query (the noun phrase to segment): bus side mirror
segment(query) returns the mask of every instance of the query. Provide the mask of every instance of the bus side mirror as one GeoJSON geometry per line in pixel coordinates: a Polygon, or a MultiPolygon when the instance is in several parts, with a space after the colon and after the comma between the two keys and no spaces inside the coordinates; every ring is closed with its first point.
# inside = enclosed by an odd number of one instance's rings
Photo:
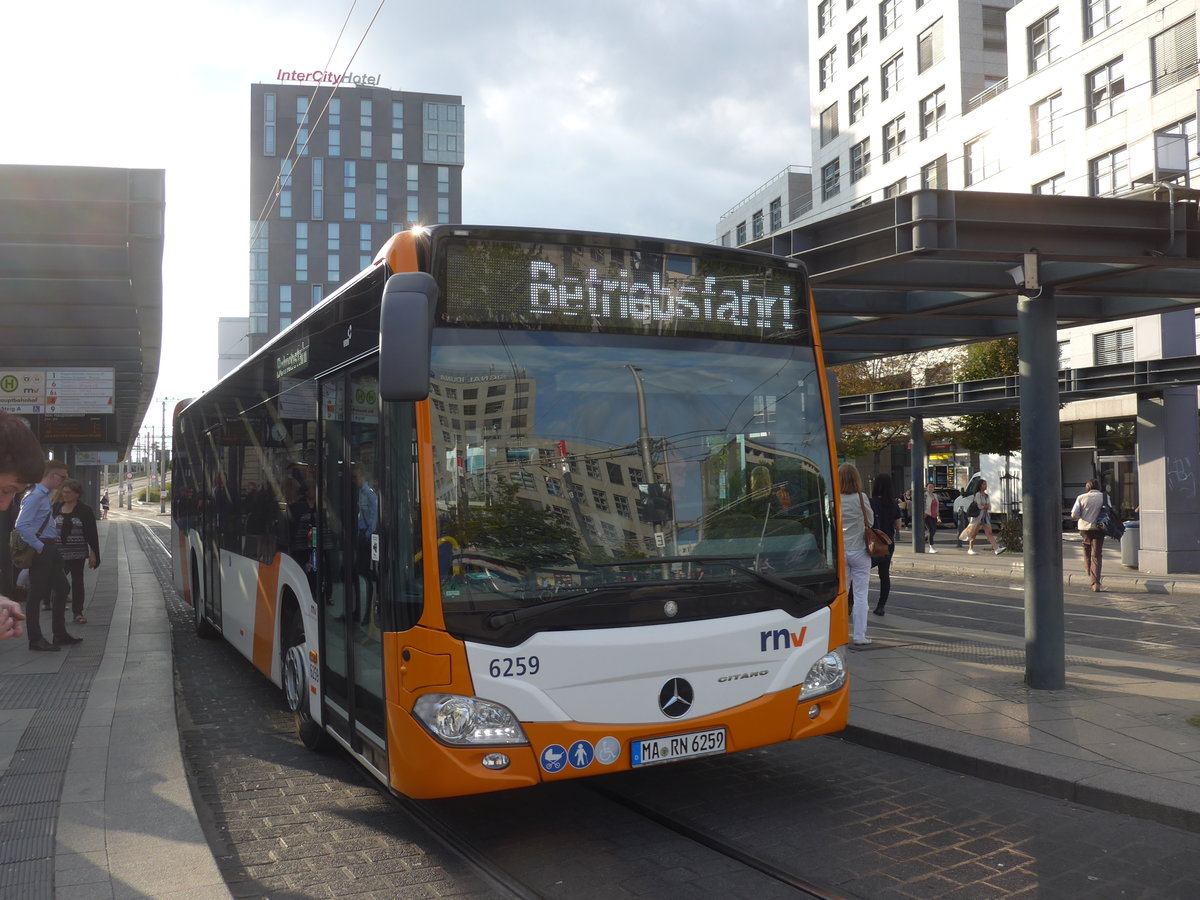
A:
{"type": "Polygon", "coordinates": [[[381,304],[379,336],[379,394],[384,401],[413,402],[423,400],[429,395],[432,331],[439,288],[432,276],[421,271],[393,274],[386,283],[381,304]]]}

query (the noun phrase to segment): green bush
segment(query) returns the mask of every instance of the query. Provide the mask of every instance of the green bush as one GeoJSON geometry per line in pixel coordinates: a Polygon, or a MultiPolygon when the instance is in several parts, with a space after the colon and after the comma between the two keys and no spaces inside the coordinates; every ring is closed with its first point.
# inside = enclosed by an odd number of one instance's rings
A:
{"type": "Polygon", "coordinates": [[[998,531],[998,538],[1000,545],[1006,548],[1010,553],[1023,553],[1023,545],[1022,522],[1019,516],[1008,516],[1000,525],[998,531]]]}

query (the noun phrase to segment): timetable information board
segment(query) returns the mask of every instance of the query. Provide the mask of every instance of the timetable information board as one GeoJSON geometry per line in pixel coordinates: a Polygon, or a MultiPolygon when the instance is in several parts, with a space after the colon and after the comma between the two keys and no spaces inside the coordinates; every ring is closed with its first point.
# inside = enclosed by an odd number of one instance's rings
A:
{"type": "Polygon", "coordinates": [[[115,369],[100,367],[76,367],[47,370],[0,370],[0,409],[10,413],[32,415],[42,414],[76,416],[110,414],[114,413],[115,369]]]}

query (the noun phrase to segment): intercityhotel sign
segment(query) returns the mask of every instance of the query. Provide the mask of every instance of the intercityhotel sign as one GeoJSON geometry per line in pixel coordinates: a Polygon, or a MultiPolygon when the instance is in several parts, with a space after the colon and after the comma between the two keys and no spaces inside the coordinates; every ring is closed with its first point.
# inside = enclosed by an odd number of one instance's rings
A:
{"type": "Polygon", "coordinates": [[[351,73],[340,73],[316,70],[312,71],[278,69],[277,80],[281,82],[313,83],[320,84],[364,86],[381,86],[381,74],[367,75],[351,73]]]}

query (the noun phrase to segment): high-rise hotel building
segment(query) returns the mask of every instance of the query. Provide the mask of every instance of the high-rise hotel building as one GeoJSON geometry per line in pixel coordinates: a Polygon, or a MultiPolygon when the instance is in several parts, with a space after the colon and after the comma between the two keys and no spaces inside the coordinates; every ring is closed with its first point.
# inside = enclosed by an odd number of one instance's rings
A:
{"type": "MultiPolygon", "coordinates": [[[[461,177],[464,160],[464,109],[460,96],[397,91],[347,81],[340,87],[314,86],[311,75],[306,81],[251,85],[250,265],[249,331],[251,352],[355,273],[369,265],[378,249],[392,233],[417,225],[461,222],[461,177]]],[[[296,77],[295,73],[280,72],[280,78],[296,77]]]]}

